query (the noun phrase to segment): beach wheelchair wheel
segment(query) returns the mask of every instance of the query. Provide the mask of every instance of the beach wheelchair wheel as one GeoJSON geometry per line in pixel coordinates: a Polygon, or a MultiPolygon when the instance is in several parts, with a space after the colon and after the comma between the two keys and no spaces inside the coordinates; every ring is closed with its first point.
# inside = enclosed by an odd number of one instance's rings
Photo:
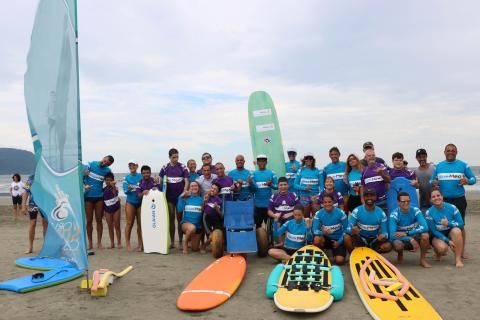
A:
{"type": "Polygon", "coordinates": [[[224,252],[224,236],[222,230],[218,229],[216,229],[212,231],[212,240],[211,244],[212,248],[212,254],[214,258],[219,258],[223,256],[224,252]]]}
{"type": "Polygon", "coordinates": [[[257,247],[257,253],[259,257],[266,257],[268,253],[268,238],[267,231],[263,228],[258,228],[256,229],[257,247]]]}

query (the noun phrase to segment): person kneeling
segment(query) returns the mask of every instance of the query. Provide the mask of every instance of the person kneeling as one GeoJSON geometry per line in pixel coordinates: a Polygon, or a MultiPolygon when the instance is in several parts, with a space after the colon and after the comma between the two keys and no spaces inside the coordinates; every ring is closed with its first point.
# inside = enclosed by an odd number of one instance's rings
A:
{"type": "Polygon", "coordinates": [[[314,235],[313,244],[322,249],[331,249],[335,264],[342,265],[345,263],[346,251],[344,244],[345,233],[348,226],[347,216],[342,210],[334,206],[334,196],[330,194],[325,194],[323,197],[322,207],[315,215],[313,222],[312,231],[314,235]]]}
{"type": "Polygon", "coordinates": [[[426,268],[432,267],[426,260],[426,254],[429,247],[429,236],[427,223],[420,209],[410,206],[410,197],[408,193],[404,192],[400,192],[397,197],[397,201],[399,206],[390,213],[389,225],[390,237],[394,249],[398,255],[397,259],[398,263],[403,263],[403,253],[404,249],[414,252],[420,248],[420,265],[426,268]]]}
{"type": "Polygon", "coordinates": [[[304,209],[303,205],[295,205],[293,215],[293,220],[286,221],[283,225],[279,226],[278,220],[274,222],[274,236],[277,237],[286,232],[286,236],[283,248],[275,248],[269,249],[268,254],[275,259],[283,262],[289,260],[296,251],[306,245],[307,241],[311,241],[312,234],[311,233],[311,220],[302,218],[304,209]]]}
{"type": "MultiPolygon", "coordinates": [[[[200,195],[200,187],[198,182],[194,181],[189,185],[189,190],[182,193],[179,197],[177,206],[178,212],[183,212],[183,218],[181,222],[182,232],[186,235],[183,244],[183,254],[188,254],[188,244],[190,240],[192,251],[199,251],[203,237],[202,222],[202,209],[203,199],[200,195]]],[[[202,248],[202,253],[204,252],[204,248],[202,248]]]]}
{"type": "Polygon", "coordinates": [[[387,217],[381,208],[375,205],[376,198],[376,193],[375,189],[369,188],[364,190],[364,204],[354,209],[349,218],[349,225],[347,231],[351,236],[345,238],[345,245],[349,251],[352,251],[354,247],[368,247],[380,253],[386,253],[392,251],[392,246],[390,242],[388,242],[388,234],[387,217]]]}

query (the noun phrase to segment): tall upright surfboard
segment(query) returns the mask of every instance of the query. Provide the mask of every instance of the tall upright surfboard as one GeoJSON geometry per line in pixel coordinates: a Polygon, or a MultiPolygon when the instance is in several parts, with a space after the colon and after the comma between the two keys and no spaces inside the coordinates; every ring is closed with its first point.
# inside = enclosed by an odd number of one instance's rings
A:
{"type": "Polygon", "coordinates": [[[249,98],[248,109],[250,133],[252,149],[254,158],[260,154],[265,154],[268,158],[267,168],[272,170],[278,177],[285,176],[285,160],[283,147],[280,128],[274,104],[269,94],[263,91],[256,91],[251,94],[249,98]]]}
{"type": "Polygon", "coordinates": [[[169,220],[169,216],[167,202],[164,193],[156,190],[150,190],[148,194],[142,198],[141,215],[141,221],[143,244],[145,253],[155,253],[168,254],[170,247],[169,220]]]}

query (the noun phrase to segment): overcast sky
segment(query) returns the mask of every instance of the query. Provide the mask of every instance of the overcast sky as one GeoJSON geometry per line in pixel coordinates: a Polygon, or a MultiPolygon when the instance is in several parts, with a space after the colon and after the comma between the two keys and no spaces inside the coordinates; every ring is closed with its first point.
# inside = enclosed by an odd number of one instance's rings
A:
{"type": "MultiPolygon", "coordinates": [[[[210,151],[215,161],[222,161],[231,169],[236,153],[245,153],[248,163],[252,162],[247,113],[248,97],[252,91],[265,90],[271,95],[276,106],[285,146],[295,146],[301,155],[308,151],[314,153],[321,168],[328,162],[328,149],[335,145],[341,149],[343,161],[351,151],[360,155],[363,142],[370,140],[374,142],[377,154],[390,162],[391,153],[402,151],[411,165],[415,164],[414,153],[418,147],[426,148],[432,161],[442,160],[444,145],[453,141],[459,148],[458,158],[479,166],[480,82],[480,3],[476,1],[273,1],[106,1],[80,0],[78,6],[82,139],[84,160],[97,160],[107,153],[115,156],[114,171],[127,171],[126,163],[131,157],[156,169],[168,161],[168,148],[179,148],[182,163],[193,157],[200,163],[201,152],[210,151]]],[[[0,15],[0,136],[0,146],[32,150],[23,95],[23,75],[26,69],[26,58],[37,1],[24,0],[4,2],[0,15]]]]}

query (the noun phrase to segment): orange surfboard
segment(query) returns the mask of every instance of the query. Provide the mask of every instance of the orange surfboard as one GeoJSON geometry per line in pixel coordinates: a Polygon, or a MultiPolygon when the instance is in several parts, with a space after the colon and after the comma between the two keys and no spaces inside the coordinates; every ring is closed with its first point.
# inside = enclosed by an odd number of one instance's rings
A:
{"type": "Polygon", "coordinates": [[[246,272],[246,261],[244,257],[240,256],[233,256],[227,255],[215,261],[194,278],[183,291],[177,299],[177,308],[181,310],[190,311],[200,311],[214,308],[223,303],[231,297],[240,285],[246,272]]]}

